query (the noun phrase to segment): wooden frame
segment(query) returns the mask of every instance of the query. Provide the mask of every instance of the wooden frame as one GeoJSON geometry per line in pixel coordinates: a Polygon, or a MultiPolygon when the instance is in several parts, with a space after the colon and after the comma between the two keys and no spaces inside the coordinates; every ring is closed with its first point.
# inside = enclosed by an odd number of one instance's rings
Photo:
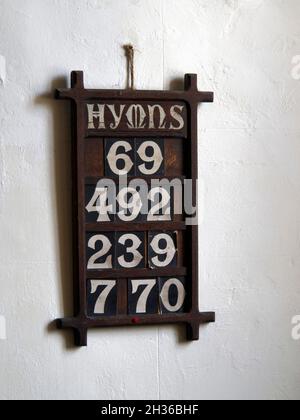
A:
{"type": "Polygon", "coordinates": [[[97,168],[97,163],[92,155],[87,156],[86,145],[89,138],[96,142],[100,135],[98,130],[87,130],[86,104],[98,101],[106,101],[117,104],[124,102],[131,104],[157,101],[164,106],[172,104],[184,103],[186,111],[185,120],[185,130],[177,134],[170,129],[155,129],[150,132],[145,129],[131,131],[123,128],[114,133],[107,129],[101,131],[101,138],[108,138],[114,137],[123,138],[129,137],[142,138],[150,136],[158,138],[174,138],[182,137],[186,143],[184,161],[188,163],[189,172],[181,175],[190,177],[193,182],[193,205],[196,205],[196,183],[198,176],[198,166],[197,162],[198,146],[197,122],[198,116],[198,104],[204,102],[213,102],[213,92],[199,92],[197,88],[197,76],[189,74],[185,76],[185,89],[181,91],[96,90],[84,89],[83,72],[74,71],[71,76],[71,89],[60,89],[56,91],[56,99],[70,100],[72,105],[72,124],[73,134],[72,151],[73,173],[73,239],[74,281],[74,306],[75,314],[74,318],[66,318],[57,320],[59,328],[66,328],[73,329],[75,334],[75,344],[79,346],[87,346],[87,332],[89,328],[172,324],[185,324],[187,328],[187,340],[199,340],[199,324],[214,322],[215,316],[214,312],[204,313],[199,312],[198,255],[198,226],[187,226],[184,220],[177,220],[158,222],[140,222],[128,223],[120,222],[86,223],[85,214],[85,187],[87,183],[96,183],[98,178],[85,173],[85,159],[91,160],[93,167],[97,168]],[[95,270],[87,273],[86,260],[86,247],[85,240],[87,232],[133,232],[174,231],[183,232],[191,251],[186,253],[187,266],[160,268],[154,268],[95,270]],[[161,277],[188,277],[190,285],[188,295],[188,312],[174,314],[164,313],[133,316],[128,313],[127,295],[128,291],[128,279],[161,277]],[[114,278],[118,280],[118,313],[114,316],[89,317],[87,311],[87,278],[100,279],[114,278]]]}

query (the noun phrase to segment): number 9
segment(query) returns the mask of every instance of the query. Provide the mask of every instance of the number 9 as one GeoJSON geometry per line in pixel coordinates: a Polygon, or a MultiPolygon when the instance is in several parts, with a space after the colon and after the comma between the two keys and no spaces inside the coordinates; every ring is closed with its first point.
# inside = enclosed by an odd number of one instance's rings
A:
{"type": "Polygon", "coordinates": [[[171,264],[175,256],[177,251],[176,248],[173,238],[168,234],[162,234],[155,235],[150,245],[155,254],[157,254],[156,256],[151,258],[151,262],[154,266],[155,267],[166,267],[171,264]],[[166,242],[166,246],[164,247],[160,247],[160,243],[161,241],[165,241],[166,242]],[[160,260],[158,256],[162,256],[164,255],[165,257],[163,261],[160,260]]]}
{"type": "Polygon", "coordinates": [[[163,161],[163,158],[161,150],[157,143],[153,141],[146,141],[142,143],[137,152],[142,161],[148,163],[153,162],[152,168],[148,169],[144,163],[138,166],[139,171],[143,174],[146,175],[152,175],[156,173],[160,168],[163,161]],[[153,150],[151,156],[147,156],[146,153],[147,149],[151,149],[150,148],[153,150]]]}
{"type": "Polygon", "coordinates": [[[127,221],[127,222],[135,220],[138,216],[142,207],[142,201],[139,193],[133,188],[123,188],[119,193],[117,199],[121,209],[118,214],[118,217],[123,221],[127,221]],[[132,199],[127,201],[128,195],[132,195],[132,199]],[[128,215],[128,211],[130,214],[128,215]]]}

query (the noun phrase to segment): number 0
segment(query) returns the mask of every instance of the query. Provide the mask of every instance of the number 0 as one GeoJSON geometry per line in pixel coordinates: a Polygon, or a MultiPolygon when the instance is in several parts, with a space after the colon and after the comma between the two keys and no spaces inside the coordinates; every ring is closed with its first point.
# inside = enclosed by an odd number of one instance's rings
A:
{"type": "Polygon", "coordinates": [[[164,285],[161,291],[161,295],[160,295],[162,303],[166,310],[170,312],[177,312],[182,309],[183,306],[185,301],[186,293],[183,283],[178,279],[174,278],[170,278],[164,285]],[[174,306],[170,302],[169,296],[170,292],[170,288],[174,285],[177,289],[178,295],[177,301],[174,306]]]}

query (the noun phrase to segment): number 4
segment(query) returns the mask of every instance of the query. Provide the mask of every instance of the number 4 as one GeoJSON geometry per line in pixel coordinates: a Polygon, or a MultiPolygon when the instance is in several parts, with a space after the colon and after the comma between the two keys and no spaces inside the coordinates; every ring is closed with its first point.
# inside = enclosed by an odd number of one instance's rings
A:
{"type": "Polygon", "coordinates": [[[108,199],[108,189],[106,188],[98,188],[98,186],[95,190],[94,194],[90,201],[86,207],[86,210],[90,213],[96,212],[98,213],[98,217],[97,222],[110,222],[110,219],[109,214],[112,214],[113,210],[113,205],[108,205],[106,204],[108,199]]]}

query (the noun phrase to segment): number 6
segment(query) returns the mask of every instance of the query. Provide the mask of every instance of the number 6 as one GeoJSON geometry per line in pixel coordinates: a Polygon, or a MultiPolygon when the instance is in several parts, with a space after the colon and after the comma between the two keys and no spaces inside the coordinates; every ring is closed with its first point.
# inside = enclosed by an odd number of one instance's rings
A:
{"type": "Polygon", "coordinates": [[[115,174],[119,176],[123,176],[128,174],[134,165],[131,159],[126,153],[130,152],[132,149],[132,147],[129,142],[125,141],[116,141],[111,147],[107,156],[107,158],[111,171],[115,174]],[[117,164],[118,161],[123,161],[123,169],[118,169],[117,164]],[[120,148],[125,150],[125,153],[123,153],[117,154],[120,148]]]}

